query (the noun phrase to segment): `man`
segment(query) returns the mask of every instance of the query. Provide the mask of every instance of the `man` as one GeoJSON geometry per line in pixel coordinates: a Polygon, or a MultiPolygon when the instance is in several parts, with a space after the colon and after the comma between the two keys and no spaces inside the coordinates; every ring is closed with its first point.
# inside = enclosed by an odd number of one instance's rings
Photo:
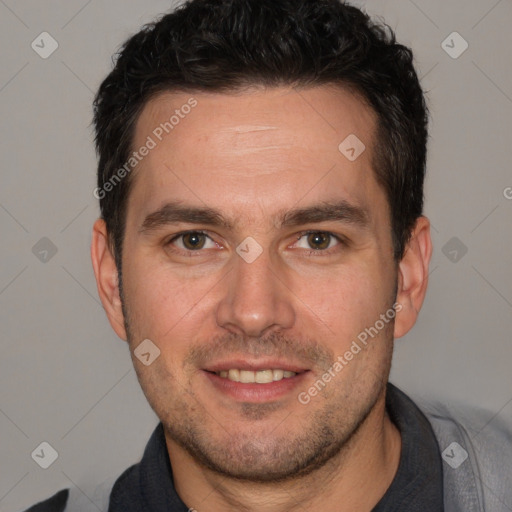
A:
{"type": "Polygon", "coordinates": [[[493,458],[501,474],[510,470],[509,445],[498,454],[495,445],[510,441],[505,431],[477,455],[465,430],[446,416],[429,414],[428,419],[408,397],[388,382],[394,340],[412,329],[425,297],[432,246],[428,219],[422,215],[427,133],[427,110],[409,49],[395,42],[391,29],[374,23],[358,9],[335,0],[193,0],[128,39],[95,99],[96,144],[99,158],[97,195],[102,217],[94,224],[91,253],[99,294],[112,327],[128,344],[141,387],[160,421],[140,462],[118,478],[110,494],[109,511],[396,511],[460,511],[506,510],[511,501],[504,477],[488,480],[486,463],[493,458]],[[463,459],[456,470],[443,464],[441,452],[449,448],[448,457],[463,459]]]}

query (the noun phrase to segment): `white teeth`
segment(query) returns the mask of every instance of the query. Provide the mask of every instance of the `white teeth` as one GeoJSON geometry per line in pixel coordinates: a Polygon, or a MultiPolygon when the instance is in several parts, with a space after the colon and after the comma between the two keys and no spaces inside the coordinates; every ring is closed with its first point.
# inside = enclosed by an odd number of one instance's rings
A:
{"type": "Polygon", "coordinates": [[[235,382],[248,383],[259,383],[263,384],[281,380],[284,378],[289,378],[294,376],[298,373],[279,369],[271,369],[255,371],[233,369],[216,372],[220,377],[228,379],[235,382]]]}
{"type": "Polygon", "coordinates": [[[240,370],[240,382],[243,383],[254,383],[255,381],[255,372],[252,371],[240,370]]]}
{"type": "Polygon", "coordinates": [[[238,382],[240,381],[240,371],[237,369],[230,369],[227,377],[228,379],[233,381],[238,382]]]}
{"type": "Polygon", "coordinates": [[[261,371],[255,372],[255,381],[258,383],[268,383],[273,381],[273,371],[271,370],[265,370],[261,371]]]}
{"type": "Polygon", "coordinates": [[[282,370],[277,369],[273,370],[273,381],[278,381],[282,379],[284,375],[284,371],[282,370]]]}

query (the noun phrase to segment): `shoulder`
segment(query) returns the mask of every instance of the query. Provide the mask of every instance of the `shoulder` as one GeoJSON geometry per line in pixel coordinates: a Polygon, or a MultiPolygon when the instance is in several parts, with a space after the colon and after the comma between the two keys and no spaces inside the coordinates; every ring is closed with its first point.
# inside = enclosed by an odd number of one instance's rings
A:
{"type": "Polygon", "coordinates": [[[95,487],[92,485],[92,493],[90,490],[85,494],[77,488],[63,489],[57,492],[52,496],[39,502],[22,512],[88,512],[92,510],[104,511],[108,510],[110,494],[117,478],[110,478],[95,487]]]}
{"type": "Polygon", "coordinates": [[[126,501],[134,503],[138,500],[138,495],[136,492],[138,486],[140,463],[136,463],[128,468],[118,477],[112,481],[105,483],[102,487],[97,489],[98,494],[102,496],[106,504],[118,505],[118,502],[122,502],[126,501]]]}
{"type": "Polygon", "coordinates": [[[449,407],[440,403],[419,401],[416,403],[424,413],[431,424],[437,439],[443,460],[443,466],[445,489],[445,497],[448,504],[447,511],[481,511],[486,510],[496,512],[512,510],[512,423],[499,415],[480,409],[461,406],[449,407]]]}
{"type": "Polygon", "coordinates": [[[64,489],[51,496],[51,497],[32,506],[28,509],[24,512],[63,512],[66,508],[68,502],[69,494],[69,489],[64,489]]]}

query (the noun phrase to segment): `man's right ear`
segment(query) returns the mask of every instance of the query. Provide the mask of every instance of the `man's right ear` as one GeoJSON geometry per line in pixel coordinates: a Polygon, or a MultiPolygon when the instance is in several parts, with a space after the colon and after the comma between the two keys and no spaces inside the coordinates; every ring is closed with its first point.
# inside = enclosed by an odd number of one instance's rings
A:
{"type": "Polygon", "coordinates": [[[107,230],[105,221],[100,218],[94,224],[92,233],[91,250],[91,257],[97,285],[98,293],[109,321],[116,334],[122,339],[126,341],[127,337],[126,331],[124,325],[124,317],[122,309],[119,288],[118,273],[114,256],[109,247],[107,230]]]}

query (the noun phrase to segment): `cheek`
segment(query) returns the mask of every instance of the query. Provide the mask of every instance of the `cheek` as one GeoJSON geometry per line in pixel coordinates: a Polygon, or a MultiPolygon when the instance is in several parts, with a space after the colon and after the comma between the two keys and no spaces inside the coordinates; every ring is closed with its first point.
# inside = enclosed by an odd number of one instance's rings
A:
{"type": "Polygon", "coordinates": [[[361,266],[335,268],[327,274],[306,280],[302,278],[296,281],[297,296],[301,299],[298,303],[302,309],[302,314],[310,318],[312,328],[315,325],[338,343],[348,343],[367,327],[373,325],[380,315],[389,308],[390,292],[390,284],[375,272],[375,269],[361,266]]]}
{"type": "Polygon", "coordinates": [[[205,315],[205,310],[208,306],[208,298],[219,277],[211,273],[201,276],[196,273],[192,275],[185,269],[181,271],[171,270],[168,265],[140,257],[133,259],[123,272],[124,294],[129,310],[133,330],[143,336],[163,341],[167,338],[182,325],[188,325],[200,316],[205,315]]]}

